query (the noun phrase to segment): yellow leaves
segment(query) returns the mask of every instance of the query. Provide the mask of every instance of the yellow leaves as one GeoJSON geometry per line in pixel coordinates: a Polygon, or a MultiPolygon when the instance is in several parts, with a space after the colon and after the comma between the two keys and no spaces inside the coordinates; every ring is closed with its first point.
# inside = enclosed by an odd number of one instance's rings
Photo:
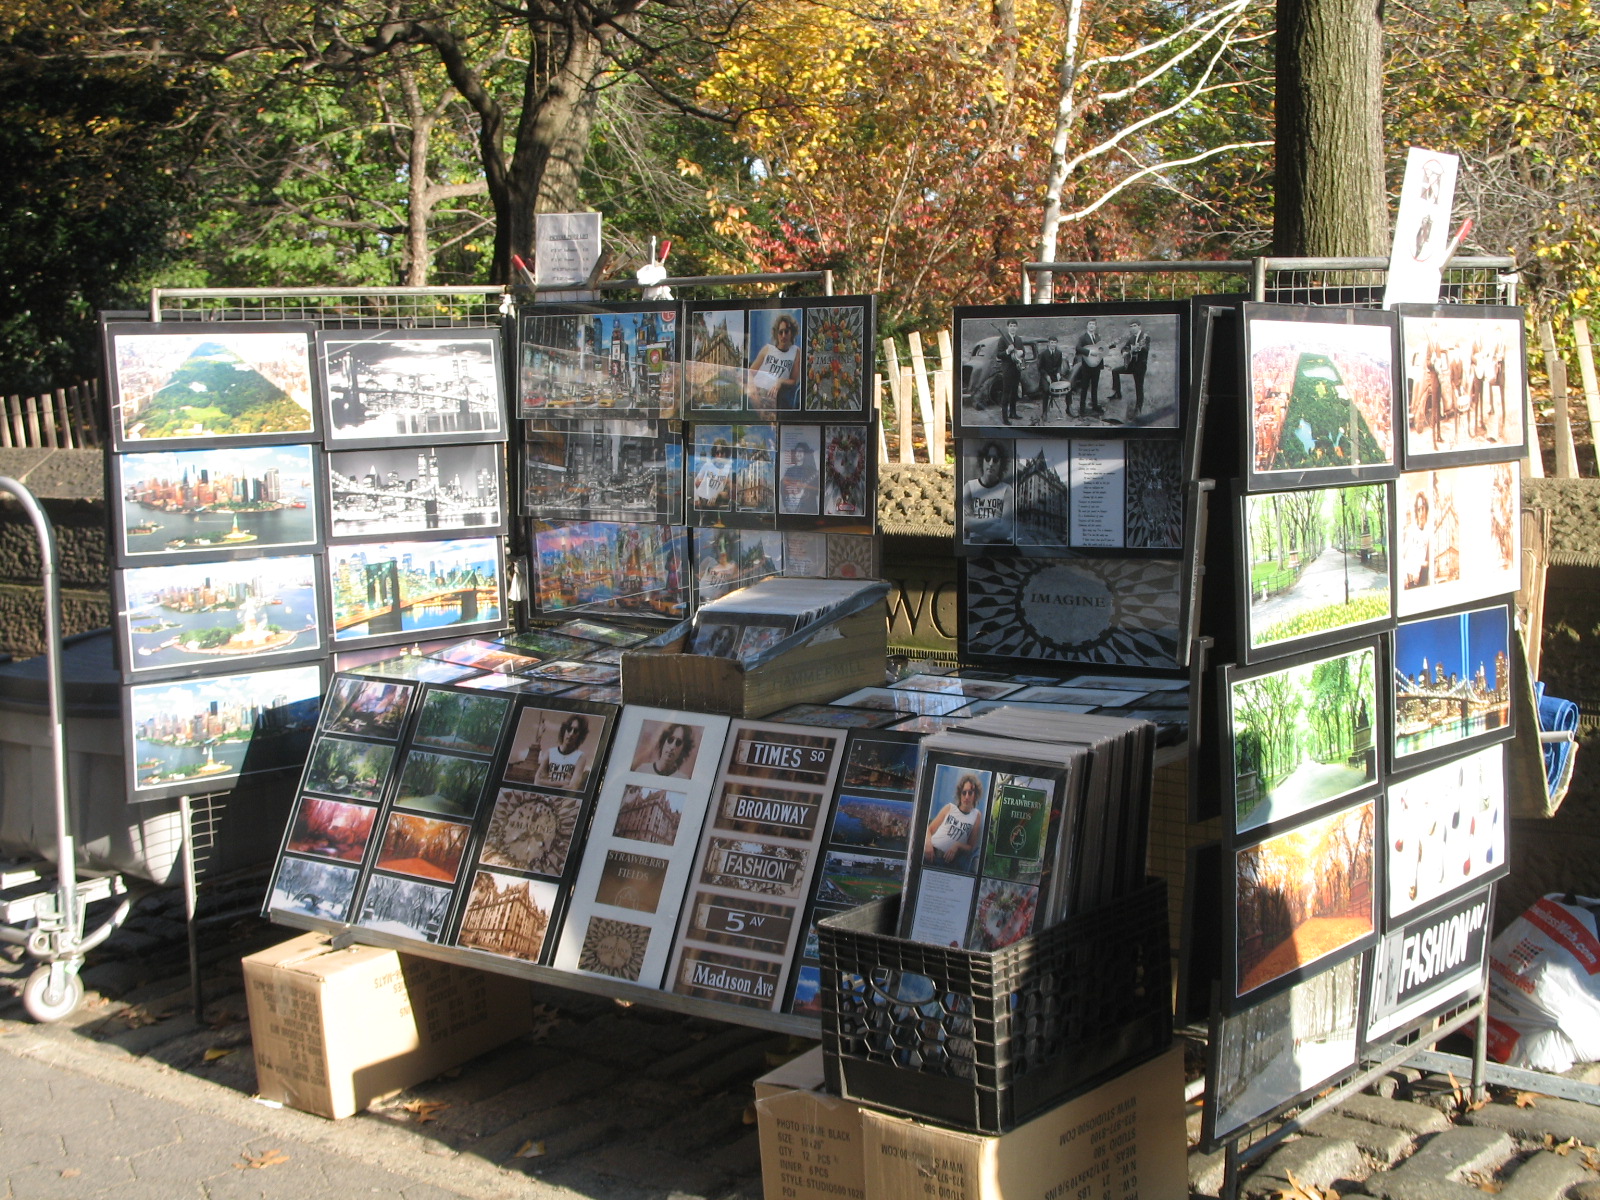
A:
{"type": "Polygon", "coordinates": [[[700,179],[704,177],[704,170],[700,165],[689,160],[679,157],[676,162],[676,169],[680,177],[700,179]]]}
{"type": "Polygon", "coordinates": [[[236,1047],[224,1047],[214,1046],[204,1051],[203,1062],[207,1064],[217,1061],[234,1053],[236,1047]]]}
{"type": "Polygon", "coordinates": [[[1333,1188],[1323,1189],[1314,1184],[1301,1181],[1290,1169],[1286,1174],[1290,1186],[1273,1194],[1273,1200],[1340,1200],[1339,1193],[1333,1188]]]}
{"type": "Polygon", "coordinates": [[[405,1102],[400,1106],[403,1110],[412,1114],[418,1124],[426,1123],[437,1119],[438,1113],[451,1107],[450,1103],[417,1099],[405,1102]]]}
{"type": "Polygon", "coordinates": [[[235,1163],[235,1169],[265,1169],[290,1161],[290,1157],[280,1149],[272,1149],[258,1156],[245,1153],[243,1162],[235,1163]]]}
{"type": "Polygon", "coordinates": [[[1537,1093],[1525,1091],[1520,1091],[1515,1094],[1514,1102],[1517,1108],[1523,1108],[1534,1107],[1536,1103],[1537,1093]]]}

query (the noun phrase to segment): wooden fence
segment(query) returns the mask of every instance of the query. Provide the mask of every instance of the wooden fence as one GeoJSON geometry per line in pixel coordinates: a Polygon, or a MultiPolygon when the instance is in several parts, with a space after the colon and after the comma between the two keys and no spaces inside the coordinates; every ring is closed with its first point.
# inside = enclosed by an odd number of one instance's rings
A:
{"type": "Polygon", "coordinates": [[[25,397],[14,395],[0,398],[0,448],[80,448],[101,446],[105,440],[100,420],[101,404],[99,383],[94,379],[81,384],[36,396],[25,397]]]}
{"type": "MultiPolygon", "coordinates": [[[[1551,321],[1541,321],[1539,329],[1539,337],[1548,379],[1552,409],[1555,478],[1571,478],[1581,475],[1573,431],[1573,417],[1567,366],[1557,347],[1551,321]]],[[[1600,467],[1600,382],[1597,377],[1593,346],[1587,319],[1579,316],[1573,320],[1573,333],[1582,392],[1591,434],[1591,448],[1597,456],[1597,467],[1600,467]]],[[[1533,451],[1530,455],[1531,474],[1543,475],[1541,456],[1533,451]]]]}
{"type": "Polygon", "coordinates": [[[907,339],[904,363],[895,339],[886,337],[882,342],[884,372],[874,376],[875,404],[880,412],[878,453],[880,462],[945,464],[949,438],[953,360],[950,331],[942,329],[937,335],[938,357],[926,353],[920,333],[912,332],[907,339]],[[895,455],[890,454],[891,434],[895,455]]]}

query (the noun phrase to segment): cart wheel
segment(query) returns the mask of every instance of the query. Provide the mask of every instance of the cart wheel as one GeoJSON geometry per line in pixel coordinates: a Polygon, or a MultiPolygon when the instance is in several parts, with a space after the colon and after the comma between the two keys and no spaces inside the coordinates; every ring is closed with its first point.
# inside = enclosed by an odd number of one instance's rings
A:
{"type": "Polygon", "coordinates": [[[25,983],[22,996],[23,1005],[29,1016],[39,1023],[53,1023],[69,1016],[77,1007],[83,998],[84,986],[76,972],[69,971],[61,973],[62,984],[52,990],[52,971],[50,965],[43,965],[33,972],[25,983]]]}

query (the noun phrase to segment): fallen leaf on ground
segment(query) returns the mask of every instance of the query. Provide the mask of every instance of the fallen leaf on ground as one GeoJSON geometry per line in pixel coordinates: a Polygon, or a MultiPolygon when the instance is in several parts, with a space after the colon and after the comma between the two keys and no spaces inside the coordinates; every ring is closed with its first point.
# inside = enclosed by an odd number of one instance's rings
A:
{"type": "Polygon", "coordinates": [[[281,1149],[273,1149],[259,1156],[245,1154],[243,1163],[235,1164],[236,1169],[263,1169],[280,1164],[291,1160],[281,1149]]]}
{"type": "Polygon", "coordinates": [[[425,1123],[436,1118],[437,1114],[441,1111],[452,1107],[449,1103],[444,1102],[420,1100],[411,1100],[399,1106],[405,1111],[412,1113],[418,1123],[425,1123]]]}
{"type": "Polygon", "coordinates": [[[1274,1193],[1275,1200],[1339,1200],[1338,1193],[1333,1189],[1322,1189],[1313,1184],[1303,1183],[1291,1170],[1286,1172],[1290,1187],[1274,1193]]]}
{"type": "Polygon", "coordinates": [[[235,1048],[229,1047],[214,1047],[209,1048],[204,1052],[203,1061],[209,1063],[216,1061],[233,1053],[235,1048]]]}
{"type": "Polygon", "coordinates": [[[1525,1091],[1520,1091],[1515,1093],[1514,1101],[1516,1106],[1520,1108],[1534,1107],[1536,1104],[1537,1093],[1525,1091]]]}
{"type": "Polygon", "coordinates": [[[544,1140],[530,1140],[524,1142],[522,1146],[515,1152],[514,1157],[521,1158],[533,1158],[542,1156],[546,1153],[544,1140]]]}
{"type": "Polygon", "coordinates": [[[1498,1193],[1502,1190],[1502,1186],[1499,1182],[1485,1181],[1478,1184],[1478,1189],[1487,1193],[1493,1194],[1498,1193]]]}

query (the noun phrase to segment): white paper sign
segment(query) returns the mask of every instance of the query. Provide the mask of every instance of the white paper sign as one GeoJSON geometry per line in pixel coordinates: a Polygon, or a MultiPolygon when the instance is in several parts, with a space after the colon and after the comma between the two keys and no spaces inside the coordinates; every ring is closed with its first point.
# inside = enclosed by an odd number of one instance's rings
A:
{"type": "Polygon", "coordinates": [[[583,287],[601,252],[601,213],[592,213],[536,214],[536,244],[535,281],[537,287],[583,287]]]}
{"type": "Polygon", "coordinates": [[[1459,158],[1455,155],[1410,147],[1392,246],[1383,308],[1387,309],[1398,303],[1436,303],[1439,295],[1441,274],[1450,240],[1450,225],[1459,158]]]}

